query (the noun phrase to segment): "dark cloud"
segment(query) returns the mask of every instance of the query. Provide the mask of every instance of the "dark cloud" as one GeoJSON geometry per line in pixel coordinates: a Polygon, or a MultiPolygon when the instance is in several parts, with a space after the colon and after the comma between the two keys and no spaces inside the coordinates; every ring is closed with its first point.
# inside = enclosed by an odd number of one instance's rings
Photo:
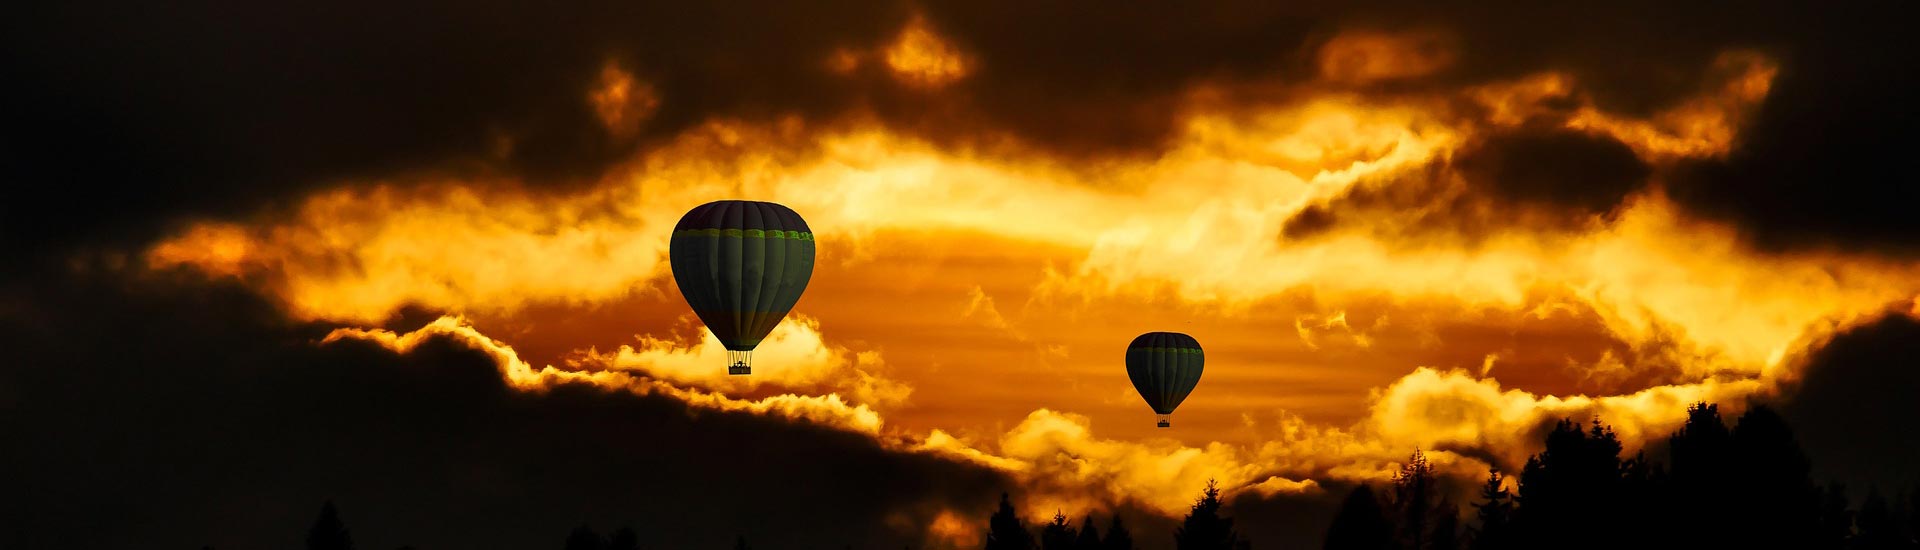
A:
{"type": "Polygon", "coordinates": [[[228,215],[340,178],[384,178],[422,171],[506,173],[550,185],[589,179],[636,147],[717,115],[753,118],[838,112],[858,100],[857,85],[820,68],[837,47],[865,47],[888,40],[908,18],[904,6],[876,2],[710,6],[704,4],[595,2],[548,6],[495,3],[430,3],[396,7],[382,3],[254,4],[188,2],[157,6],[77,2],[48,3],[6,19],[0,41],[8,80],[0,113],[0,177],[34,200],[9,200],[0,210],[0,241],[8,249],[46,251],[82,241],[148,238],[171,215],[228,215]],[[610,60],[655,86],[662,108],[633,137],[618,137],[604,129],[587,97],[610,60]]]}
{"type": "Polygon", "coordinates": [[[1345,223],[1360,222],[1376,226],[1373,230],[1415,233],[1424,239],[1447,238],[1476,242],[1488,234],[1511,228],[1547,229],[1580,227],[1609,215],[1629,195],[1646,187],[1654,170],[1623,143],[1611,137],[1577,131],[1529,126],[1518,130],[1498,132],[1475,140],[1450,158],[1439,158],[1420,169],[1388,176],[1384,180],[1360,182],[1345,194],[1310,206],[1286,222],[1280,237],[1288,239],[1309,238],[1345,223]]]}
{"type": "Polygon", "coordinates": [[[1856,11],[1852,9],[1810,15],[1804,23],[1806,38],[1786,58],[1769,96],[1729,157],[1688,166],[1669,193],[1694,212],[1733,223],[1764,247],[1776,249],[1833,246],[1852,249],[1879,249],[1910,253],[1920,249],[1920,219],[1911,208],[1920,198],[1920,178],[1909,160],[1920,147],[1920,103],[1920,76],[1911,68],[1920,65],[1920,47],[1913,39],[1914,4],[1902,3],[1856,11]]]}
{"type": "Polygon", "coordinates": [[[1628,194],[1642,188],[1651,170],[1629,147],[1611,137],[1564,130],[1525,130],[1495,135],[1459,153],[1455,161],[1470,184],[1494,195],[1519,202],[1550,205],[1590,215],[1604,214],[1616,207],[1628,194]]]}
{"type": "Polygon", "coordinates": [[[0,453],[6,465],[0,544],[10,548],[247,547],[296,546],[324,499],[336,500],[362,547],[522,548],[556,546],[568,530],[584,521],[604,530],[630,523],[651,548],[721,547],[738,534],[781,547],[897,547],[921,543],[920,532],[942,506],[984,517],[1010,482],[992,471],[939,459],[886,451],[866,436],[751,415],[691,409],[676,401],[569,385],[536,395],[506,388],[489,357],[451,341],[432,342],[403,357],[368,343],[313,344],[326,327],[284,322],[268,305],[240,290],[147,282],[127,284],[93,281],[40,291],[36,298],[7,294],[0,321],[9,358],[0,368],[0,453]]]}
{"type": "Polygon", "coordinates": [[[1920,416],[1920,371],[1914,360],[1920,357],[1920,321],[1902,314],[1889,314],[1884,318],[1843,332],[1807,356],[1803,379],[1787,391],[1779,409],[1789,421],[1815,467],[1815,478],[1846,482],[1855,496],[1865,493],[1867,484],[1880,483],[1884,491],[1920,481],[1920,426],[1914,423],[1920,416]]]}
{"type": "MultiPolygon", "coordinates": [[[[1104,3],[879,2],[704,4],[587,2],[556,6],[496,4],[286,4],[174,3],[162,8],[78,2],[40,4],[0,23],[0,64],[10,76],[0,113],[0,177],[34,197],[0,206],[0,249],[11,254],[61,252],[77,243],[138,244],[182,216],[228,216],[274,205],[307,189],[345,179],[385,179],[426,172],[504,174],[551,186],[590,180],[631,152],[717,116],[765,122],[791,114],[827,122],[851,113],[874,113],[884,125],[949,146],[995,144],[1007,135],[1041,151],[1067,156],[1154,155],[1177,128],[1180,105],[1197,84],[1253,85],[1228,96],[1245,103],[1292,102],[1318,85],[1316,49],[1346,29],[1440,33],[1432,44],[1459,49],[1450,64],[1426,75],[1352,92],[1452,94],[1461,87],[1555,69],[1574,75],[1587,97],[1611,113],[1650,114],[1700,91],[1700,77],[1726,49],[1752,48],[1785,58],[1782,83],[1754,136],[1727,166],[1706,167],[1676,194],[1695,210],[1743,223],[1765,239],[1802,235],[1898,242],[1909,234],[1895,205],[1909,197],[1896,160],[1909,144],[1912,51],[1896,15],[1871,5],[1819,12],[1791,3],[1744,4],[1734,12],[1706,4],[1493,2],[1443,7],[1392,1],[1329,6],[1234,1],[1197,6],[1115,6],[1104,3]],[[878,53],[916,14],[973,60],[970,75],[940,90],[895,83],[878,53]],[[607,132],[585,96],[611,61],[654,88],[660,108],[632,133],[607,132]],[[827,70],[827,60],[842,50],[864,52],[863,65],[846,75],[827,70]]],[[[1526,188],[1549,196],[1599,201],[1612,193],[1577,186],[1569,191],[1526,188]]]]}

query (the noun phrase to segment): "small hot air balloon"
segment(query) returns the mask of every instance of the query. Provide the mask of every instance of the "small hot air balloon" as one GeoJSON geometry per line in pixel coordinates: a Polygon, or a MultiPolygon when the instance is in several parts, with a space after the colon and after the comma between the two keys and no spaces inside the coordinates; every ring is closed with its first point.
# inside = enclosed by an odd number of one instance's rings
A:
{"type": "Polygon", "coordinates": [[[1204,354],[1197,340],[1187,334],[1170,332],[1149,332],[1136,337],[1127,348],[1125,360],[1128,375],[1136,389],[1157,415],[1158,427],[1170,427],[1169,416],[1197,385],[1203,370],[1204,354]]]}
{"type": "Polygon", "coordinates": [[[695,313],[727,349],[730,375],[745,375],[751,373],[751,351],[779,324],[800,298],[810,278],[815,260],[815,245],[812,233],[803,219],[790,208],[770,202],[722,200],[692,208],[676,225],[670,241],[669,255],[675,283],[695,313]]]}

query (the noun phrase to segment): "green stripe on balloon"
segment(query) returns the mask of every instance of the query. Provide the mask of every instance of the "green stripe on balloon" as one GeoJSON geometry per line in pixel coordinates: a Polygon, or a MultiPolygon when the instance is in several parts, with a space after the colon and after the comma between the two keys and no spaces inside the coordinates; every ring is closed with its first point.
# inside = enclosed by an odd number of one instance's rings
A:
{"type": "Polygon", "coordinates": [[[813,241],[813,234],[808,232],[775,230],[741,229],[691,229],[674,231],[672,238],[715,237],[756,238],[766,238],[813,241]]]}

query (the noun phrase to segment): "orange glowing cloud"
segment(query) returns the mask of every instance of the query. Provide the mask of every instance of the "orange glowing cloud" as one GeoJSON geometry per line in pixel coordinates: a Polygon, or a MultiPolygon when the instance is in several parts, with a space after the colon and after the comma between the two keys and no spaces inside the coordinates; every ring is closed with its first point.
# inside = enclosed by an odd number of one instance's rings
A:
{"type": "MultiPolygon", "coordinates": [[[[1920,295],[1920,264],[1840,252],[1755,253],[1728,228],[1690,219],[1654,187],[1633,194],[1604,220],[1541,228],[1505,211],[1473,240],[1415,232],[1406,226],[1421,212],[1379,214],[1300,239],[1281,231],[1309,207],[1358,188],[1392,188],[1438,165],[1485,133],[1515,128],[1573,103],[1556,124],[1618,138],[1648,163],[1723,154],[1769,86],[1775,65],[1759,55],[1729,53],[1698,97],[1649,118],[1609,113],[1590,103],[1573,77],[1550,72],[1433,97],[1378,98],[1332,91],[1284,104],[1227,104],[1201,97],[1185,107],[1161,155],[1079,162],[1021,150],[957,151],[860,121],[708,121],[641,152],[590,189],[536,193],[519,181],[356,181],[307,197],[284,217],[197,223],[146,250],[146,265],[242,278],[297,318],[368,327],[412,305],[451,314],[411,333],[341,327],[327,341],[366,340],[404,354],[428,339],[450,339],[489,354],[513,386],[531,392],[570,382],[677,399],[693,407],[773,416],[867,434],[891,450],[940,456],[1004,472],[1029,488],[1026,510],[1089,509],[1130,501],[1171,515],[1183,512],[1205,480],[1269,496],[1317,491],[1321,480],[1383,481],[1413,448],[1429,449],[1442,472],[1476,476],[1486,455],[1513,462],[1535,451],[1528,430],[1555,418],[1601,416],[1632,445],[1670,430],[1693,400],[1740,401],[1794,376],[1793,356],[1825,331],[1920,295]],[[763,346],[751,379],[721,375],[718,343],[693,325],[663,266],[671,227],[685,210],[709,200],[743,197],[783,202],[817,228],[821,262],[808,295],[763,346]],[[1209,377],[1182,412],[1203,418],[1166,433],[1119,423],[1142,414],[1112,351],[1149,324],[1208,335],[1209,377]],[[607,307],[654,321],[652,328],[613,327],[597,340],[537,343],[569,352],[536,369],[507,343],[482,334],[473,319],[524,328],[538,320],[607,307]],[[1515,381],[1551,367],[1579,370],[1601,387],[1574,393],[1515,381]],[[1446,322],[1508,335],[1500,341],[1439,330],[1446,322]],[[1548,323],[1555,332],[1545,344],[1513,336],[1548,323]],[[1625,376],[1656,367],[1676,372],[1656,383],[1625,376]],[[1462,117],[1463,100],[1485,112],[1462,117]]],[[[1350,32],[1319,50],[1326,79],[1355,83],[1437,74],[1453,62],[1444,39],[1350,32]]],[[[938,89],[968,76],[972,61],[918,19],[879,58],[909,84],[938,89]]],[[[655,101],[634,76],[610,65],[588,97],[610,130],[642,124],[655,101]]],[[[942,514],[941,536],[960,541],[959,520],[942,514]]],[[[541,336],[488,329],[524,347],[541,336]]]]}
{"type": "Polygon", "coordinates": [[[1427,76],[1449,67],[1455,60],[1455,49],[1449,36],[1443,33],[1431,31],[1404,33],[1390,33],[1371,31],[1349,31],[1337,35],[1321,46],[1317,58],[1322,77],[1331,81],[1355,84],[1427,76]]]}
{"type": "Polygon", "coordinates": [[[409,353],[425,342],[437,339],[451,341],[485,353],[494,360],[505,380],[514,387],[528,391],[543,391],[557,384],[572,383],[588,384],[645,395],[655,394],[667,396],[698,408],[773,416],[814,423],[866,434],[879,434],[882,423],[880,416],[867,406],[848,403],[835,393],[819,396],[783,394],[756,400],[733,399],[720,394],[679,387],[666,382],[615,371],[570,371],[547,366],[536,369],[520,358],[511,346],[487,336],[455,317],[442,317],[417,330],[402,334],[380,329],[341,328],[333,331],[322,340],[322,344],[352,340],[371,342],[397,353],[409,353]]]}
{"type": "Polygon", "coordinates": [[[906,401],[913,388],[884,376],[884,365],[878,352],[854,352],[826,344],[816,320],[793,315],[777,326],[755,351],[757,367],[752,376],[732,376],[715,366],[726,364],[726,348],[704,328],[696,328],[703,337],[696,345],[684,346],[678,342],[641,336],[638,346],[620,345],[616,351],[603,353],[589,350],[571,362],[571,366],[601,370],[630,371],[671,383],[739,393],[750,392],[763,385],[804,390],[827,388],[846,395],[855,402],[880,406],[897,405],[906,401]]]}
{"type": "Polygon", "coordinates": [[[894,42],[884,51],[884,59],[889,69],[902,81],[912,85],[926,87],[941,87],[965,77],[971,70],[971,61],[961,52],[932,30],[925,18],[914,18],[900,33],[894,42]]]}
{"type": "Polygon", "coordinates": [[[598,117],[610,133],[618,137],[630,137],[658,109],[660,101],[653,87],[647,83],[636,80],[633,75],[610,62],[602,70],[598,87],[589,94],[589,99],[598,117]]]}

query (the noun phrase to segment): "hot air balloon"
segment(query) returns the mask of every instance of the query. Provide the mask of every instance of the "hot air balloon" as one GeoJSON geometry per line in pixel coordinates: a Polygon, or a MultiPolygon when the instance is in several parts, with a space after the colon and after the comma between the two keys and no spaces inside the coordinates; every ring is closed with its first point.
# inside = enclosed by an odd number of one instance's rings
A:
{"type": "Polygon", "coordinates": [[[804,220],[789,207],[769,202],[722,200],[694,207],[678,222],[671,237],[669,255],[674,281],[694,312],[728,351],[728,368],[731,375],[751,374],[751,351],[779,324],[800,298],[810,278],[815,260],[814,237],[804,220]]]}
{"type": "Polygon", "coordinates": [[[1187,334],[1170,332],[1149,332],[1136,337],[1127,348],[1125,360],[1128,375],[1136,389],[1157,415],[1158,427],[1170,427],[1170,415],[1197,385],[1203,370],[1204,354],[1197,340],[1187,334]]]}

